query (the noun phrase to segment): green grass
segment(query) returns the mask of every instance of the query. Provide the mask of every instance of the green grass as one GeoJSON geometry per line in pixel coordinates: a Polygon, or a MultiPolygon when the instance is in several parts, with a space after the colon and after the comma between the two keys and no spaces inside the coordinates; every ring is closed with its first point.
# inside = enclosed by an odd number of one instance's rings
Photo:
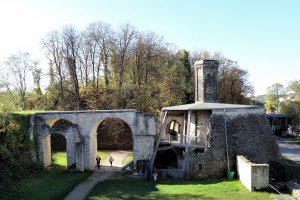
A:
{"type": "Polygon", "coordinates": [[[45,112],[42,110],[17,110],[19,111],[15,111],[12,113],[21,114],[35,114],[37,112],[45,112]]]}
{"type": "Polygon", "coordinates": [[[66,152],[52,152],[52,165],[60,167],[66,167],[67,165],[67,163],[66,152]]]}
{"type": "Polygon", "coordinates": [[[61,168],[56,168],[44,172],[40,172],[34,176],[30,176],[14,185],[6,189],[6,191],[0,195],[0,199],[5,200],[19,199],[26,200],[39,200],[43,199],[47,200],[56,199],[62,199],[79,183],[85,179],[91,174],[87,172],[83,173],[71,173],[66,171],[61,168]]]}
{"type": "Polygon", "coordinates": [[[300,145],[300,139],[298,138],[286,137],[283,139],[290,141],[291,141],[299,145],[300,145]]]}
{"type": "Polygon", "coordinates": [[[226,200],[252,200],[257,199],[272,200],[273,193],[261,192],[249,192],[238,180],[230,181],[221,181],[217,182],[199,181],[179,180],[174,179],[170,180],[161,180],[157,182],[149,182],[139,179],[123,179],[121,180],[108,180],[97,184],[96,186],[87,198],[89,200],[107,200],[111,199],[115,200],[122,199],[130,200],[128,199],[146,200],[150,199],[171,200],[175,199],[178,200],[198,199],[207,200],[215,200],[219,199],[226,200]]]}
{"type": "Polygon", "coordinates": [[[289,158],[284,157],[283,160],[283,161],[285,164],[285,165],[288,169],[289,170],[294,173],[298,180],[300,180],[300,165],[295,162],[292,162],[294,161],[287,159],[289,158]]]}
{"type": "Polygon", "coordinates": [[[67,162],[66,156],[66,152],[52,152],[52,164],[55,168],[43,171],[39,171],[34,175],[30,175],[16,184],[5,189],[5,193],[0,195],[0,199],[3,200],[19,199],[26,200],[37,200],[44,199],[50,200],[63,199],[75,186],[88,177],[92,173],[88,172],[75,172],[71,173],[66,170],[67,162]]]}
{"type": "Polygon", "coordinates": [[[122,164],[124,166],[128,164],[133,161],[133,153],[131,153],[123,159],[122,164]]]}
{"type": "Polygon", "coordinates": [[[110,153],[106,151],[99,151],[98,150],[97,155],[99,155],[101,159],[101,163],[103,163],[107,160],[108,160],[109,155],[110,153]]]}
{"type": "MultiPolygon", "coordinates": [[[[66,167],[67,165],[67,157],[66,152],[52,152],[52,166],[59,167],[66,167]]],[[[98,155],[99,155],[102,161],[103,162],[108,159],[109,153],[105,151],[98,151],[98,155]]]]}

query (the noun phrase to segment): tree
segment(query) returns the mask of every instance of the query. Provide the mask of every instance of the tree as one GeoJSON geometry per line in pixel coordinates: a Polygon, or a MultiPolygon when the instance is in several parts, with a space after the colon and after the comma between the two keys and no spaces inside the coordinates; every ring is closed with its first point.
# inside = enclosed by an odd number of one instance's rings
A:
{"type": "Polygon", "coordinates": [[[26,95],[27,88],[28,74],[30,71],[32,67],[32,63],[31,56],[28,52],[18,52],[9,56],[6,62],[7,70],[11,72],[12,78],[10,83],[14,88],[17,92],[21,100],[21,106],[24,111],[25,107],[26,95]]]}
{"type": "Polygon", "coordinates": [[[291,120],[291,123],[295,125],[299,125],[300,123],[300,100],[299,96],[300,88],[300,80],[294,80],[289,83],[286,89],[286,91],[288,91],[286,95],[290,97],[288,98],[286,98],[280,105],[280,113],[283,113],[288,115],[291,120]]]}
{"type": "Polygon", "coordinates": [[[300,91],[300,80],[294,80],[296,81],[292,81],[289,83],[287,88],[289,92],[290,91],[295,92],[300,91]]]}
{"type": "Polygon", "coordinates": [[[249,83],[247,79],[248,73],[246,70],[243,70],[238,67],[233,67],[231,66],[226,69],[222,69],[223,71],[220,75],[218,81],[218,99],[220,102],[227,103],[242,104],[246,104],[250,103],[250,99],[249,96],[253,94],[253,86],[249,83]]]}
{"type": "Polygon", "coordinates": [[[63,30],[62,36],[63,42],[62,50],[65,62],[67,66],[72,86],[73,86],[71,91],[74,96],[75,100],[76,108],[80,110],[80,95],[79,91],[78,70],[77,65],[79,61],[78,53],[81,41],[81,36],[79,32],[72,26],[66,26],[63,30]]]}
{"type": "Polygon", "coordinates": [[[280,104],[280,99],[284,94],[285,91],[284,86],[278,83],[276,83],[267,88],[266,102],[265,107],[267,111],[274,112],[279,112],[280,104]]]}
{"type": "Polygon", "coordinates": [[[53,85],[55,81],[55,77],[57,77],[58,81],[60,97],[61,100],[64,101],[65,91],[63,84],[65,80],[65,72],[63,68],[62,44],[62,42],[60,34],[58,31],[53,31],[48,33],[44,39],[42,39],[42,46],[45,50],[46,55],[49,60],[49,64],[52,69],[52,83],[53,85]]]}
{"type": "Polygon", "coordinates": [[[129,24],[124,24],[126,25],[121,25],[115,39],[114,47],[112,64],[113,64],[115,79],[116,77],[118,89],[121,90],[124,82],[125,80],[125,74],[128,67],[129,60],[131,51],[132,51],[132,43],[135,37],[136,33],[136,31],[134,27],[129,24]]]}
{"type": "Polygon", "coordinates": [[[181,50],[180,53],[179,60],[180,60],[182,64],[184,69],[184,73],[183,75],[185,79],[185,103],[192,103],[193,101],[192,97],[192,93],[194,90],[194,85],[192,79],[191,66],[189,58],[189,52],[185,50],[181,50]]]}
{"type": "Polygon", "coordinates": [[[38,63],[36,60],[34,63],[34,67],[32,68],[32,72],[34,84],[35,87],[34,90],[37,95],[42,95],[41,87],[40,85],[42,73],[42,69],[37,66],[38,64],[38,63]]]}

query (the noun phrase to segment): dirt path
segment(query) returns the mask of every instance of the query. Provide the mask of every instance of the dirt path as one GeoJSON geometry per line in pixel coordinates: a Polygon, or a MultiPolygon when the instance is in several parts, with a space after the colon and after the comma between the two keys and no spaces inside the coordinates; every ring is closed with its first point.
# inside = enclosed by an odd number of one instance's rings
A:
{"type": "Polygon", "coordinates": [[[113,167],[110,167],[110,164],[108,160],[104,161],[99,170],[97,168],[94,172],[89,178],[82,182],[73,189],[64,199],[67,200],[84,200],[98,182],[101,182],[107,179],[120,178],[121,171],[122,167],[122,162],[124,158],[125,158],[132,153],[129,151],[114,151],[110,154],[114,159],[113,163],[113,167]]]}
{"type": "MultiPolygon", "coordinates": [[[[122,163],[124,159],[132,153],[132,151],[127,151],[120,150],[116,151],[112,151],[110,154],[110,156],[112,156],[114,161],[113,162],[113,166],[119,167],[123,167],[123,164],[122,163]]],[[[108,159],[101,162],[103,163],[100,165],[106,166],[110,166],[109,160],[108,159]]]]}

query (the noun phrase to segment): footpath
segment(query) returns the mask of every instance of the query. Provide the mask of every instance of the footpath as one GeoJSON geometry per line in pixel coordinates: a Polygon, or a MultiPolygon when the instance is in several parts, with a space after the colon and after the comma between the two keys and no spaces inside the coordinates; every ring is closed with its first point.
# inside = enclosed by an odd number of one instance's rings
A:
{"type": "Polygon", "coordinates": [[[101,162],[101,168],[99,169],[95,169],[94,173],[88,178],[75,187],[64,199],[65,200],[84,200],[95,186],[98,183],[108,179],[112,179],[118,177],[118,174],[120,174],[123,165],[122,163],[123,159],[131,152],[121,151],[115,151],[110,154],[113,158],[114,159],[112,168],[111,166],[110,168],[110,164],[108,160],[105,161],[105,160],[101,162]]]}
{"type": "Polygon", "coordinates": [[[286,157],[291,160],[299,164],[300,164],[300,145],[297,144],[291,141],[289,141],[279,137],[276,137],[276,142],[277,140],[278,145],[283,156],[286,157]]]}

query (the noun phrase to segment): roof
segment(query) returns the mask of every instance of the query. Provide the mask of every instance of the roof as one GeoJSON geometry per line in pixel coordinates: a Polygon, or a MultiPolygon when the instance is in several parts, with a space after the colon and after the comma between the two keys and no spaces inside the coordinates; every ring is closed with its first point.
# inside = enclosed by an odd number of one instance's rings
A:
{"type": "Polygon", "coordinates": [[[178,106],[165,107],[161,110],[166,111],[175,111],[194,110],[208,110],[225,109],[254,109],[261,108],[263,107],[252,105],[248,105],[234,104],[216,103],[198,102],[196,102],[196,103],[180,105],[178,106]]]}
{"type": "Polygon", "coordinates": [[[267,117],[278,118],[284,117],[288,117],[288,115],[284,114],[266,114],[267,117]]]}

